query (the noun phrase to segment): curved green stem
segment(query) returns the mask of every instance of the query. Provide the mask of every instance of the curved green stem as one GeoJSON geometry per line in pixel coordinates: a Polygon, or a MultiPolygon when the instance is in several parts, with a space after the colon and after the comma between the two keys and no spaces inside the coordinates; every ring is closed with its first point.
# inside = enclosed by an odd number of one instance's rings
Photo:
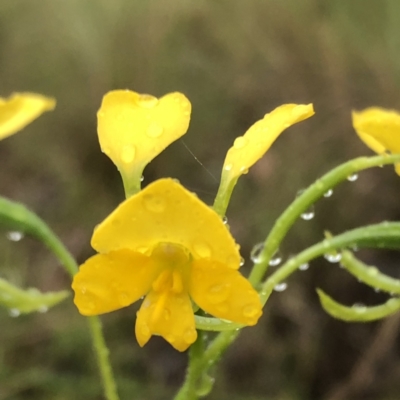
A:
{"type": "MultiPolygon", "coordinates": [[[[64,268],[72,278],[79,269],[74,258],[65,246],[45,222],[23,205],[4,198],[0,196],[0,222],[14,229],[17,229],[30,234],[36,237],[42,242],[52,251],[62,264],[64,268]]],[[[89,317],[89,326],[92,339],[103,384],[104,392],[107,400],[118,400],[116,387],[108,355],[108,350],[103,336],[100,319],[97,317],[89,317]]]]}
{"type": "Polygon", "coordinates": [[[324,195],[327,191],[331,189],[351,175],[359,171],[373,167],[400,162],[400,155],[388,155],[384,155],[369,157],[361,157],[345,163],[335,168],[319,179],[296,198],[277,220],[274,225],[265,242],[264,248],[258,259],[263,260],[254,266],[249,277],[250,282],[255,286],[260,283],[268,268],[269,262],[284,238],[291,227],[304,211],[308,209],[313,203],[324,195]]]}

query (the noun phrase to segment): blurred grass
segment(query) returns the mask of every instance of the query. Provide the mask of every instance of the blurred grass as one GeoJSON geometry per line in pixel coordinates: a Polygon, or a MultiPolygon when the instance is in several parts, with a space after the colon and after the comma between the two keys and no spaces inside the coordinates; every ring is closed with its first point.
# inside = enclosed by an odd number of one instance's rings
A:
{"type": "MultiPolygon", "coordinates": [[[[96,135],[96,113],[103,94],[110,89],[127,88],[156,95],[179,89],[193,101],[193,117],[188,135],[160,155],[145,171],[145,184],[162,176],[174,176],[211,204],[225,153],[235,137],[276,106],[286,102],[315,103],[316,116],[284,133],[267,155],[239,183],[228,213],[231,230],[242,247],[242,255],[248,260],[251,247],[264,238],[276,217],[300,190],[330,168],[350,158],[369,153],[351,129],[350,110],[375,105],[400,109],[400,3],[395,0],[333,0],[326,2],[315,0],[238,0],[166,1],[156,0],[39,1],[3,0],[0,4],[0,95],[7,96],[13,91],[33,91],[57,97],[57,110],[40,118],[25,131],[0,143],[0,193],[29,205],[56,230],[80,262],[93,253],[89,244],[92,228],[122,200],[123,194],[119,176],[111,162],[99,151],[96,135]],[[204,165],[198,165],[185,144],[204,165]]],[[[245,330],[216,372],[217,382],[210,399],[251,400],[268,398],[278,400],[396,399],[400,396],[398,342],[396,336],[386,343],[361,388],[350,388],[341,398],[336,389],[350,382],[354,365],[369,361],[362,358],[384,323],[357,325],[332,320],[321,311],[313,288],[318,285],[340,301],[374,304],[385,298],[360,285],[342,271],[321,260],[291,279],[285,293],[274,295],[258,327],[245,330]]],[[[100,399],[97,374],[84,321],[71,304],[67,303],[47,313],[12,319],[0,309],[0,400],[100,399]]],[[[285,257],[320,239],[326,229],[336,233],[356,226],[400,217],[398,201],[399,180],[390,168],[364,172],[355,183],[343,184],[331,198],[318,202],[313,221],[299,221],[282,248],[285,257]]],[[[169,399],[183,377],[186,356],[175,352],[161,340],[154,339],[143,349],[138,348],[133,333],[135,306],[102,318],[121,389],[121,399],[169,399]]],[[[0,242],[0,274],[18,284],[52,291],[70,286],[68,280],[55,259],[37,243],[27,238],[18,243],[7,242],[3,230],[0,242]]],[[[398,255],[391,253],[364,252],[365,260],[398,277],[398,255]]]]}

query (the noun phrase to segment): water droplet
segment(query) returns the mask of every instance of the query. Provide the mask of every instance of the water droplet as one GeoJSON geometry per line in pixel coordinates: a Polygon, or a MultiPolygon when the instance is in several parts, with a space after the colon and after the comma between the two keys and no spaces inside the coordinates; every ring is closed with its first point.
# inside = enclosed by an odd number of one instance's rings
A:
{"type": "Polygon", "coordinates": [[[132,145],[125,145],[122,150],[121,154],[121,158],[124,163],[130,163],[134,160],[135,156],[135,147],[132,145]]]}
{"type": "Polygon", "coordinates": [[[243,308],[243,314],[244,316],[249,318],[253,318],[259,314],[260,310],[256,307],[253,305],[248,305],[243,308]]]}
{"type": "Polygon", "coordinates": [[[122,292],[118,294],[118,302],[119,302],[121,306],[128,306],[130,304],[130,300],[128,294],[124,292],[122,292]]]}
{"type": "Polygon", "coordinates": [[[240,168],[240,172],[243,174],[246,174],[250,171],[249,170],[247,167],[243,166],[240,168]]]}
{"type": "Polygon", "coordinates": [[[142,175],[140,179],[140,182],[143,182],[144,180],[144,176],[142,175]]]}
{"type": "Polygon", "coordinates": [[[376,267],[369,267],[367,271],[368,275],[373,276],[374,276],[378,275],[379,271],[376,267]]]}
{"type": "Polygon", "coordinates": [[[334,253],[328,253],[324,255],[324,257],[328,262],[332,263],[336,263],[340,262],[342,257],[341,253],[336,253],[336,252],[334,253]]]}
{"type": "Polygon", "coordinates": [[[155,107],[158,103],[159,100],[155,97],[147,94],[143,94],[141,95],[140,95],[137,101],[139,106],[146,108],[151,108],[155,107]]]}
{"type": "Polygon", "coordinates": [[[186,330],[183,336],[184,341],[189,344],[194,343],[197,337],[197,333],[195,329],[191,328],[190,328],[186,330]]]}
{"type": "Polygon", "coordinates": [[[24,238],[24,233],[19,231],[10,231],[6,233],[6,235],[7,239],[11,241],[17,242],[24,238]]]}
{"type": "Polygon", "coordinates": [[[279,249],[278,249],[271,258],[269,262],[269,265],[273,267],[278,266],[282,261],[283,257],[279,249]]]}
{"type": "Polygon", "coordinates": [[[211,255],[211,249],[209,245],[206,242],[202,241],[196,241],[193,245],[195,253],[201,258],[209,258],[211,255]]]}
{"type": "Polygon", "coordinates": [[[357,180],[358,178],[358,174],[356,173],[353,174],[348,176],[347,179],[348,181],[353,182],[357,180]]]}
{"type": "Polygon", "coordinates": [[[353,308],[359,313],[363,313],[367,311],[367,307],[362,303],[356,303],[351,307],[353,308]]]}
{"type": "Polygon", "coordinates": [[[21,313],[19,309],[15,308],[13,308],[9,310],[9,315],[14,318],[19,317],[21,313]]]}
{"type": "Polygon", "coordinates": [[[225,215],[223,218],[222,216],[222,222],[226,225],[228,223],[228,219],[225,215]]]}
{"type": "Polygon", "coordinates": [[[161,125],[155,122],[152,122],[147,129],[147,136],[151,137],[152,138],[156,138],[160,137],[163,133],[164,129],[161,125]]]}
{"type": "Polygon", "coordinates": [[[109,147],[103,147],[102,146],[101,151],[108,156],[110,155],[111,151],[109,147]]]}
{"type": "Polygon", "coordinates": [[[304,271],[305,271],[309,269],[309,265],[308,263],[304,263],[299,266],[299,270],[304,271]]]}
{"type": "Polygon", "coordinates": [[[285,291],[286,290],[288,285],[286,284],[288,283],[283,282],[281,283],[280,283],[274,286],[274,291],[281,292],[285,291]]]}
{"type": "Polygon", "coordinates": [[[144,324],[143,324],[140,329],[140,332],[143,336],[148,337],[150,336],[150,330],[148,326],[144,324]]]}
{"type": "Polygon", "coordinates": [[[263,252],[265,245],[264,241],[260,243],[255,245],[251,251],[250,256],[251,260],[256,264],[262,263],[264,260],[263,252]]]}
{"type": "Polygon", "coordinates": [[[311,205],[308,209],[301,214],[301,217],[302,219],[307,221],[313,219],[315,215],[314,206],[315,205],[311,205]]]}
{"type": "Polygon", "coordinates": [[[234,148],[239,149],[243,148],[247,145],[248,141],[246,137],[240,136],[235,139],[234,144],[233,143],[234,148]]]}
{"type": "Polygon", "coordinates": [[[375,288],[374,290],[376,293],[380,293],[381,290],[379,288],[375,288]]]}
{"type": "Polygon", "coordinates": [[[87,290],[85,286],[82,286],[80,290],[82,294],[85,294],[87,290]]]}
{"type": "Polygon", "coordinates": [[[223,284],[217,284],[209,287],[207,291],[207,297],[210,302],[210,303],[215,304],[220,303],[224,301],[228,298],[229,294],[229,288],[227,285],[223,284]]]}
{"type": "Polygon", "coordinates": [[[38,308],[38,312],[41,313],[46,313],[48,310],[49,309],[48,306],[44,305],[42,305],[38,308]]]}
{"type": "Polygon", "coordinates": [[[224,166],[224,170],[229,171],[233,168],[233,165],[232,164],[228,164],[224,166]]]}
{"type": "Polygon", "coordinates": [[[159,213],[163,212],[164,211],[166,206],[165,203],[164,199],[162,197],[150,194],[146,194],[143,198],[144,205],[147,210],[152,212],[159,213]]]}
{"type": "Polygon", "coordinates": [[[245,263],[245,261],[243,257],[240,257],[240,264],[239,265],[240,267],[244,265],[245,263]]]}
{"type": "Polygon", "coordinates": [[[328,198],[332,196],[333,192],[333,191],[334,190],[330,189],[326,192],[325,192],[323,196],[326,198],[328,198]]]}

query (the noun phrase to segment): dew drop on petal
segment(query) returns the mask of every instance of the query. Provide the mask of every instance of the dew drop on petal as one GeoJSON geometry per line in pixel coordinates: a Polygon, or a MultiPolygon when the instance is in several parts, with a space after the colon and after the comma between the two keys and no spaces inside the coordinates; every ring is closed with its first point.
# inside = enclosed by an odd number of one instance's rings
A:
{"type": "Polygon", "coordinates": [[[288,283],[283,282],[281,283],[280,283],[274,286],[274,291],[281,292],[285,291],[286,290],[288,285],[286,284],[288,283]]]}
{"type": "Polygon", "coordinates": [[[243,257],[240,257],[240,264],[239,265],[240,267],[244,265],[245,263],[245,261],[243,257]]]}
{"type": "Polygon", "coordinates": [[[315,205],[311,205],[308,209],[301,214],[301,217],[302,219],[307,221],[313,219],[315,215],[314,206],[315,205]]]}
{"type": "Polygon", "coordinates": [[[299,270],[304,271],[305,271],[309,269],[309,265],[308,263],[304,263],[299,266],[299,270]]]}
{"type": "Polygon", "coordinates": [[[228,171],[232,170],[233,166],[232,164],[228,164],[224,166],[224,170],[227,171],[228,171]]]}
{"type": "Polygon", "coordinates": [[[226,225],[228,223],[228,219],[225,215],[223,218],[222,216],[222,222],[226,225]]]}
{"type": "Polygon", "coordinates": [[[358,174],[354,173],[354,174],[348,176],[347,179],[348,181],[353,182],[357,180],[358,178],[358,174]]]}
{"type": "Polygon", "coordinates": [[[119,302],[121,306],[126,306],[130,304],[129,297],[127,293],[123,292],[122,292],[118,294],[118,302],[119,302]]]}
{"type": "Polygon", "coordinates": [[[186,330],[183,336],[183,340],[187,343],[189,344],[193,343],[196,339],[197,337],[197,333],[195,329],[194,328],[190,328],[186,330]]]}
{"type": "Polygon", "coordinates": [[[217,284],[210,286],[207,291],[207,297],[210,302],[210,303],[215,304],[220,303],[224,301],[228,298],[229,294],[229,289],[227,285],[223,284],[217,284]]]}
{"type": "Polygon", "coordinates": [[[160,137],[163,133],[164,132],[164,128],[158,123],[154,122],[152,122],[147,129],[146,133],[147,135],[148,136],[152,138],[156,138],[160,137]]]}
{"type": "Polygon", "coordinates": [[[142,175],[140,179],[140,182],[143,182],[144,180],[144,176],[142,175]]]}
{"type": "Polygon", "coordinates": [[[193,243],[193,247],[196,254],[201,258],[209,258],[211,255],[211,249],[209,245],[205,242],[200,240],[193,243]]]}
{"type": "Polygon", "coordinates": [[[249,170],[247,167],[243,166],[240,168],[240,172],[243,174],[246,174],[250,171],[249,170]]]}
{"type": "Polygon", "coordinates": [[[141,95],[140,95],[137,101],[138,105],[145,108],[151,108],[155,107],[158,104],[159,100],[155,97],[147,94],[143,94],[141,95]]]}
{"type": "Polygon", "coordinates": [[[132,145],[125,145],[122,149],[121,154],[121,158],[124,163],[130,163],[134,160],[135,156],[135,147],[132,145]]]}
{"type": "Polygon", "coordinates": [[[145,208],[149,211],[157,213],[160,213],[164,211],[166,206],[165,203],[164,199],[162,197],[150,194],[143,196],[143,200],[145,208]]]}
{"type": "Polygon", "coordinates": [[[243,308],[243,314],[245,317],[252,318],[259,314],[259,309],[253,305],[248,305],[243,308]]]}
{"type": "Polygon", "coordinates": [[[326,198],[328,198],[332,196],[333,192],[332,188],[331,190],[330,188],[329,190],[325,192],[323,196],[326,198]]]}
{"type": "Polygon", "coordinates": [[[328,262],[332,263],[336,263],[340,262],[342,257],[341,253],[328,253],[324,255],[324,257],[328,262]]]}
{"type": "Polygon", "coordinates": [[[351,307],[353,308],[359,313],[365,313],[367,311],[367,307],[362,303],[356,303],[351,307]]]}
{"type": "Polygon", "coordinates": [[[263,251],[265,246],[265,243],[263,242],[256,244],[251,251],[250,257],[253,262],[253,263],[258,264],[264,261],[263,251]]]}
{"type": "Polygon", "coordinates": [[[277,250],[271,258],[269,262],[269,265],[273,267],[278,266],[282,261],[283,257],[280,251],[281,250],[277,250]]]}
{"type": "Polygon", "coordinates": [[[6,235],[7,239],[14,242],[17,242],[23,239],[24,237],[24,233],[19,231],[10,231],[6,233],[6,235]]]}
{"type": "Polygon", "coordinates": [[[14,318],[19,317],[21,313],[19,309],[15,308],[13,308],[9,310],[9,315],[14,318]]]}
{"type": "Polygon", "coordinates": [[[247,145],[248,141],[245,137],[241,136],[235,139],[234,144],[233,143],[234,148],[239,149],[243,148],[247,145]]]}

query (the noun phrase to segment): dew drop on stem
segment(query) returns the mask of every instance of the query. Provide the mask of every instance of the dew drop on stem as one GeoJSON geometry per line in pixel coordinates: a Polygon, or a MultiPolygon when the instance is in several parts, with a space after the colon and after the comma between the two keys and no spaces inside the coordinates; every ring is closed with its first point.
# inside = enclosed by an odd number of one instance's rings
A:
{"type": "Polygon", "coordinates": [[[282,261],[283,257],[279,249],[278,249],[271,258],[269,262],[269,265],[273,267],[278,266],[282,261]]]}
{"type": "Polygon", "coordinates": [[[286,290],[288,285],[287,284],[286,282],[282,282],[274,286],[274,291],[278,292],[282,292],[286,290]]]}

